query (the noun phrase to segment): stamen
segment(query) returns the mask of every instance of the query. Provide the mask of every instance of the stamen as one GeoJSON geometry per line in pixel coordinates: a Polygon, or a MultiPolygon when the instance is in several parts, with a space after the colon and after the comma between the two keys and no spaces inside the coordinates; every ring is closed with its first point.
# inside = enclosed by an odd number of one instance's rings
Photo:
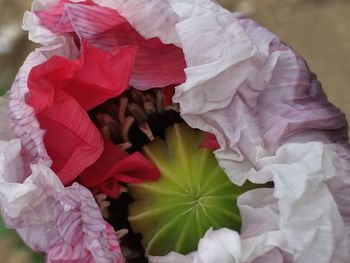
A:
{"type": "Polygon", "coordinates": [[[156,112],[156,102],[155,98],[151,95],[150,94],[146,94],[144,100],[144,105],[143,103],[144,110],[146,113],[148,115],[152,114],[156,112]]]}
{"type": "Polygon", "coordinates": [[[164,111],[163,104],[163,100],[164,96],[163,92],[162,92],[158,90],[156,93],[157,103],[156,102],[157,106],[157,111],[158,113],[162,113],[164,111]]]}
{"type": "Polygon", "coordinates": [[[129,232],[129,230],[125,228],[124,228],[122,229],[121,229],[117,231],[116,232],[117,238],[119,242],[121,239],[122,238],[128,234],[129,232]]]}
{"type": "Polygon", "coordinates": [[[130,95],[133,101],[139,105],[142,105],[143,103],[143,98],[144,100],[143,96],[144,96],[142,92],[138,90],[134,89],[131,89],[130,91],[130,95]]]}
{"type": "Polygon", "coordinates": [[[119,133],[119,125],[116,120],[113,119],[109,114],[105,113],[98,113],[97,115],[96,113],[96,118],[99,123],[102,127],[102,130],[106,136],[108,138],[112,141],[115,142],[119,142],[121,139],[119,133]],[[105,127],[108,127],[109,131],[108,133],[105,127]]]}
{"type": "Polygon", "coordinates": [[[122,128],[121,135],[122,137],[125,142],[129,142],[129,131],[135,119],[134,118],[129,116],[130,117],[126,117],[123,123],[122,128]]]}
{"type": "Polygon", "coordinates": [[[166,107],[165,106],[165,110],[170,111],[168,110],[172,110],[176,112],[180,112],[179,107],[180,106],[173,104],[175,105],[170,105],[166,107]]]}
{"type": "Polygon", "coordinates": [[[130,103],[129,105],[128,103],[128,108],[131,113],[135,118],[138,123],[142,123],[147,121],[147,116],[145,112],[140,106],[135,103],[130,103]]]}
{"type": "Polygon", "coordinates": [[[132,147],[132,143],[128,142],[126,142],[124,143],[118,144],[118,147],[123,150],[125,151],[130,148],[132,147]]]}
{"type": "Polygon", "coordinates": [[[104,201],[107,197],[107,195],[103,193],[102,193],[95,195],[95,199],[97,203],[104,201]]]}
{"type": "Polygon", "coordinates": [[[146,122],[142,123],[137,127],[147,136],[147,138],[151,141],[155,140],[154,139],[154,136],[151,129],[150,128],[149,124],[146,122]]]}
{"type": "Polygon", "coordinates": [[[128,102],[128,98],[124,96],[122,96],[119,100],[119,107],[118,114],[119,122],[122,123],[125,121],[126,115],[126,111],[128,102]]]}
{"type": "Polygon", "coordinates": [[[94,196],[97,204],[98,204],[100,210],[103,217],[105,218],[109,218],[109,209],[108,209],[110,205],[110,201],[107,201],[107,195],[103,193],[102,193],[94,196]]]}
{"type": "Polygon", "coordinates": [[[121,185],[120,188],[120,193],[127,193],[128,192],[128,188],[124,186],[121,185]]]}

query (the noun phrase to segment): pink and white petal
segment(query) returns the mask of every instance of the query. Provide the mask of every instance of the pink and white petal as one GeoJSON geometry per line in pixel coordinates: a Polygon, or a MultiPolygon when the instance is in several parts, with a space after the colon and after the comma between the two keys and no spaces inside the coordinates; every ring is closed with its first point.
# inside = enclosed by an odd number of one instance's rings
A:
{"type": "Polygon", "coordinates": [[[303,59],[271,33],[245,17],[222,10],[214,3],[202,0],[197,2],[181,1],[172,5],[180,20],[176,28],[183,47],[187,65],[186,72],[186,82],[176,88],[174,101],[179,103],[182,116],[190,126],[215,134],[221,147],[215,154],[220,164],[235,183],[242,184],[254,171],[252,167],[256,169],[262,168],[259,162],[262,157],[272,155],[278,147],[286,142],[304,142],[311,139],[327,142],[345,143],[347,138],[345,117],[341,112],[328,102],[314,74],[311,73],[303,59]],[[206,4],[199,6],[199,2],[206,4]]]}
{"type": "Polygon", "coordinates": [[[28,83],[27,84],[29,73],[32,68],[47,61],[51,56],[56,55],[72,58],[77,57],[78,53],[77,49],[71,36],[62,36],[54,34],[40,25],[40,22],[34,13],[26,12],[24,19],[24,29],[29,30],[29,36],[32,41],[43,44],[43,47],[39,48],[35,51],[29,54],[22,67],[20,68],[10,92],[10,99],[8,111],[8,118],[10,126],[15,136],[21,139],[23,153],[26,173],[30,173],[29,163],[36,163],[50,166],[52,162],[46,151],[43,141],[44,132],[40,127],[33,110],[26,102],[29,96],[28,83]]]}
{"type": "Polygon", "coordinates": [[[148,259],[150,263],[193,263],[193,258],[195,254],[196,253],[187,254],[189,255],[183,255],[175,252],[171,252],[165,256],[149,256],[148,259]]]}
{"type": "Polygon", "coordinates": [[[23,29],[28,31],[28,39],[43,46],[36,50],[40,51],[48,58],[54,55],[62,56],[73,59],[80,55],[77,47],[71,35],[65,34],[61,35],[52,32],[40,24],[40,20],[35,13],[27,11],[24,15],[23,24],[23,29]]]}
{"type": "Polygon", "coordinates": [[[186,66],[181,49],[171,44],[164,44],[157,38],[149,39],[145,39],[120,15],[115,10],[91,4],[88,2],[83,4],[61,3],[52,9],[36,12],[40,19],[42,24],[53,32],[62,33],[74,32],[82,41],[87,41],[94,46],[104,50],[112,51],[115,47],[127,45],[137,46],[138,50],[130,81],[130,85],[139,89],[148,89],[151,87],[165,87],[172,84],[178,84],[184,82],[185,76],[183,71],[186,66]]]}
{"type": "Polygon", "coordinates": [[[29,93],[27,83],[28,76],[30,71],[33,67],[46,61],[46,57],[40,52],[34,50],[28,57],[17,75],[11,90],[11,97],[8,110],[9,123],[12,130],[16,137],[20,138],[23,146],[23,156],[26,167],[27,173],[29,173],[29,164],[32,162],[50,166],[52,162],[46,151],[43,140],[44,132],[40,127],[39,123],[36,118],[33,109],[26,104],[25,100],[29,93]]]}
{"type": "Polygon", "coordinates": [[[279,210],[278,205],[274,196],[274,190],[271,188],[262,188],[249,191],[243,194],[238,198],[237,205],[239,206],[242,220],[241,232],[241,236],[243,239],[259,235],[269,231],[273,231],[278,229],[279,219],[279,210]]]}
{"type": "Polygon", "coordinates": [[[189,254],[185,255],[177,254],[179,253],[172,252],[165,256],[161,256],[157,257],[151,256],[149,258],[150,262],[155,263],[209,263],[218,262],[231,263],[240,262],[241,252],[241,247],[239,234],[235,231],[226,228],[222,228],[214,231],[210,228],[199,242],[198,246],[198,250],[189,254]]]}
{"type": "Polygon", "coordinates": [[[79,262],[118,263],[122,262],[121,252],[115,235],[111,233],[112,229],[103,219],[92,195],[87,189],[76,183],[69,187],[65,188],[54,173],[48,167],[41,165],[31,165],[32,174],[23,181],[22,161],[20,156],[21,148],[19,140],[13,140],[9,142],[0,141],[0,188],[1,214],[8,228],[16,228],[23,239],[34,251],[47,253],[48,262],[79,262]]]}
{"type": "Polygon", "coordinates": [[[328,184],[329,187],[334,199],[337,204],[339,211],[343,218],[344,222],[346,226],[347,236],[350,243],[350,209],[349,205],[350,201],[350,184],[343,185],[345,184],[340,180],[331,180],[328,184]]]}
{"type": "Polygon", "coordinates": [[[129,1],[125,0],[116,1],[112,0],[93,0],[96,4],[113,9],[118,11],[118,13],[128,20],[128,21],[144,38],[149,39],[156,37],[160,38],[163,43],[168,44],[174,44],[181,47],[181,43],[178,37],[175,27],[178,21],[178,17],[170,6],[170,1],[150,0],[129,1]]]}
{"type": "Polygon", "coordinates": [[[222,228],[214,231],[211,229],[208,230],[203,238],[199,241],[198,248],[194,258],[194,262],[197,263],[225,262],[229,262],[236,263],[241,262],[241,244],[239,234],[236,232],[226,228],[222,228]]]}
{"type": "Polygon", "coordinates": [[[286,144],[278,149],[275,156],[267,157],[266,165],[256,174],[256,178],[272,175],[275,184],[273,193],[275,200],[270,199],[271,205],[274,209],[270,211],[258,209],[255,214],[256,198],[247,199],[245,195],[257,194],[257,189],[245,194],[238,199],[244,206],[239,205],[241,210],[243,222],[252,222],[259,217],[261,227],[257,224],[250,224],[254,229],[245,237],[250,225],[246,225],[242,237],[242,258],[243,262],[249,262],[266,253],[272,249],[277,248],[292,256],[293,262],[347,262],[350,258],[347,228],[339,211],[337,205],[327,184],[328,180],[339,177],[348,176],[350,169],[350,165],[329,147],[319,142],[312,142],[301,144],[286,144]],[[274,220],[270,223],[269,214],[274,214],[278,213],[278,217],[273,216],[274,220]],[[263,211],[266,216],[261,216],[263,211]]]}
{"type": "Polygon", "coordinates": [[[286,253],[281,253],[281,251],[279,249],[275,248],[265,254],[261,256],[260,256],[250,263],[253,263],[292,263],[293,261],[291,260],[289,255],[283,255],[286,253]]]}

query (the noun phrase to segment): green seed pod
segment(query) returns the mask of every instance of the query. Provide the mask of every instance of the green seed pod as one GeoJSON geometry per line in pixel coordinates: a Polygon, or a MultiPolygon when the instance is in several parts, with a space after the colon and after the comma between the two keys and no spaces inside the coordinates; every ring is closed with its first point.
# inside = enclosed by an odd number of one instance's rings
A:
{"type": "Polygon", "coordinates": [[[236,202],[237,197],[249,189],[260,187],[251,183],[247,183],[241,187],[233,184],[219,166],[211,150],[203,149],[199,147],[205,137],[201,131],[195,130],[182,123],[173,125],[166,130],[165,140],[157,139],[144,147],[144,154],[155,163],[161,174],[159,181],[129,185],[129,193],[135,201],[129,206],[129,221],[134,232],[140,232],[143,236],[142,242],[147,255],[161,256],[173,251],[185,254],[196,250],[198,242],[210,227],[217,229],[225,227],[239,231],[241,224],[240,214],[236,202]]]}

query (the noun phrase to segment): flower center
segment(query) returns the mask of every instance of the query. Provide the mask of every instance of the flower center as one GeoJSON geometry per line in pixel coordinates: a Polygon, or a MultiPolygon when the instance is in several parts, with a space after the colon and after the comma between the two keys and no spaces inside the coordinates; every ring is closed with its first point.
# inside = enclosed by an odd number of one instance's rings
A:
{"type": "Polygon", "coordinates": [[[128,192],[121,194],[117,200],[110,199],[109,216],[108,220],[116,229],[129,228],[129,233],[121,239],[121,245],[128,262],[147,262],[143,255],[165,255],[170,252],[174,251],[185,254],[196,250],[198,242],[209,228],[217,229],[225,227],[239,231],[241,224],[240,214],[236,202],[237,197],[249,189],[262,187],[248,183],[240,187],[233,184],[219,166],[211,150],[200,148],[204,138],[204,133],[198,130],[192,129],[184,123],[180,116],[178,106],[171,102],[171,89],[153,89],[142,92],[134,89],[130,89],[122,95],[106,102],[89,112],[90,117],[105,137],[129,153],[141,152],[156,165],[161,175],[158,181],[124,185],[128,187],[128,192]],[[142,246],[140,233],[142,236],[142,246]]]}
{"type": "Polygon", "coordinates": [[[143,146],[150,142],[156,137],[164,138],[165,128],[174,123],[183,122],[179,114],[179,110],[177,105],[172,103],[168,98],[172,90],[171,88],[159,89],[153,89],[142,92],[132,88],[117,98],[109,100],[101,105],[95,108],[89,112],[90,117],[99,129],[102,134],[111,141],[130,153],[137,151],[141,151],[143,146]]]}
{"type": "Polygon", "coordinates": [[[161,174],[159,181],[136,184],[129,184],[129,193],[135,201],[129,205],[129,220],[134,231],[141,233],[143,237],[142,242],[148,255],[165,255],[170,252],[174,251],[185,254],[196,250],[198,242],[209,228],[219,229],[225,227],[239,231],[241,224],[240,214],[236,202],[237,197],[244,192],[258,186],[248,183],[241,187],[234,185],[228,178],[218,165],[213,153],[209,150],[198,148],[204,138],[203,133],[197,130],[192,129],[185,124],[181,123],[168,128],[165,134],[165,140],[157,139],[143,147],[144,154],[155,163],[161,174]]]}

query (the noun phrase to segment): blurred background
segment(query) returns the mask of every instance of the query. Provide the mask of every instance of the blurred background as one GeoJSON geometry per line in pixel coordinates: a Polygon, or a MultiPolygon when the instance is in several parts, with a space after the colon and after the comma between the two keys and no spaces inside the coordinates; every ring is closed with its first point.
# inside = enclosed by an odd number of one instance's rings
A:
{"type": "MultiPolygon", "coordinates": [[[[277,35],[305,58],[311,69],[317,74],[330,101],[342,110],[347,116],[348,122],[350,118],[350,0],[216,0],[226,8],[233,11],[241,11],[257,21],[277,35]]],[[[30,7],[31,0],[0,0],[0,94],[9,88],[15,76],[16,72],[29,52],[35,48],[27,39],[27,34],[21,30],[22,13],[30,7]]],[[[23,244],[0,224],[0,262],[19,262],[23,263],[30,262],[40,262],[39,258],[34,258],[28,251],[23,248],[23,244]]]]}

